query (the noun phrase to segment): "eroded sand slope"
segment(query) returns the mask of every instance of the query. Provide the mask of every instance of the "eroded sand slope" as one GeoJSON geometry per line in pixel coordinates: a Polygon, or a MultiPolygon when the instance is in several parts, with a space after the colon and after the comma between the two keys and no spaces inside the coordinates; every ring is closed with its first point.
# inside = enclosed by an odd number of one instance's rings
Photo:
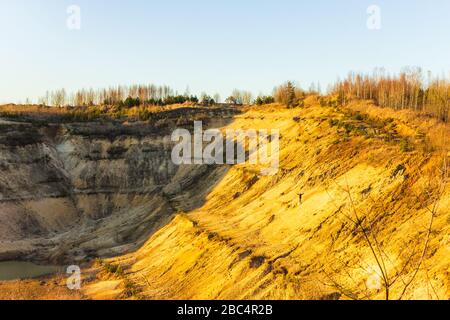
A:
{"type": "Polygon", "coordinates": [[[208,195],[202,207],[176,216],[173,220],[154,235],[135,253],[111,260],[111,264],[120,265],[126,270],[125,276],[114,283],[114,291],[108,290],[111,279],[101,270],[99,278],[107,278],[108,282],[96,281],[85,288],[91,298],[134,297],[153,299],[300,299],[385,298],[380,272],[363,233],[350,218],[355,211],[362,220],[370,221],[371,234],[375,235],[389,277],[391,299],[448,299],[450,295],[450,212],[450,198],[448,185],[439,197],[431,232],[427,238],[431,215],[429,210],[437,203],[438,177],[442,158],[437,151],[429,152],[422,149],[422,139],[413,139],[407,151],[402,145],[406,127],[413,138],[425,136],[413,127],[399,119],[376,119],[356,116],[348,110],[322,106],[314,99],[309,99],[303,109],[289,110],[279,106],[253,108],[236,118],[227,128],[280,129],[281,137],[280,171],[274,177],[259,176],[260,168],[250,165],[233,166],[208,195]],[[304,196],[300,205],[298,196],[301,192],[304,196]]]}
{"type": "MultiPolygon", "coordinates": [[[[204,117],[204,109],[178,110],[157,114],[161,119],[148,123],[122,123],[114,121],[71,123],[55,122],[43,125],[33,117],[22,117],[22,122],[4,121],[0,126],[0,261],[15,260],[36,261],[48,264],[78,264],[88,262],[96,257],[115,256],[136,250],[158,229],[168,223],[177,210],[188,210],[202,204],[204,195],[224,173],[226,169],[202,165],[185,167],[175,166],[170,157],[172,148],[171,133],[184,116],[190,120],[196,117],[204,117]]],[[[205,121],[205,126],[224,126],[232,116],[221,110],[208,111],[211,121],[205,121]]]]}

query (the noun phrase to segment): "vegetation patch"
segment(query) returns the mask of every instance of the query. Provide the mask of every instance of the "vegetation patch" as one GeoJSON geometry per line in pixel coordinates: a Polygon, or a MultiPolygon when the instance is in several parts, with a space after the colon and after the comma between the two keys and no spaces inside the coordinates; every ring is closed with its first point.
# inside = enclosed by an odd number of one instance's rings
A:
{"type": "Polygon", "coordinates": [[[250,268],[256,269],[262,266],[264,263],[266,259],[266,257],[264,256],[255,256],[251,258],[249,266],[250,266],[250,268]]]}

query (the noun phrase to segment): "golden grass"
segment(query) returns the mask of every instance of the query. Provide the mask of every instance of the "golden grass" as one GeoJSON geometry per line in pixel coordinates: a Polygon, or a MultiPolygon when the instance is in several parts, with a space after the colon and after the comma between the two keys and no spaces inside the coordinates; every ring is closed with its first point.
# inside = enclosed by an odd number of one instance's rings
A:
{"type": "Polygon", "coordinates": [[[383,108],[375,106],[371,101],[356,101],[349,104],[347,107],[352,110],[366,114],[373,118],[386,119],[390,118],[399,121],[401,133],[411,138],[420,137],[424,138],[423,142],[433,147],[438,151],[448,153],[450,150],[450,125],[430,116],[406,109],[401,111],[397,111],[391,108],[383,108]]]}

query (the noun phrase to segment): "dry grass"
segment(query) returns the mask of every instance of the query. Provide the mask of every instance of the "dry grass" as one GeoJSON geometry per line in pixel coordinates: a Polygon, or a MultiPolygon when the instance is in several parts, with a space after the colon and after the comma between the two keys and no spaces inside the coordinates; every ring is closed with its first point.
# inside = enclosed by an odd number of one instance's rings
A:
{"type": "Polygon", "coordinates": [[[399,122],[400,133],[411,138],[413,140],[418,138],[425,147],[425,150],[438,151],[442,152],[444,151],[448,153],[450,149],[449,141],[450,137],[450,124],[446,124],[439,120],[425,114],[421,114],[411,110],[407,110],[397,111],[391,108],[382,108],[375,106],[371,101],[359,101],[350,103],[347,107],[352,110],[366,114],[373,118],[384,119],[394,119],[399,122]]]}

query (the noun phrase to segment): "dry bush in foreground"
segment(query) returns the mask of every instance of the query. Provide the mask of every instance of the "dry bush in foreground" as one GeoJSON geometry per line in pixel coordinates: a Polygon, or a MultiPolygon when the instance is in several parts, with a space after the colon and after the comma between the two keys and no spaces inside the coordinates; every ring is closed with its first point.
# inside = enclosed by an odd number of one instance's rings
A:
{"type": "Polygon", "coordinates": [[[337,239],[346,231],[352,236],[359,237],[364,249],[357,249],[357,245],[346,248],[334,241],[327,252],[328,260],[324,271],[327,279],[327,285],[338,291],[341,295],[353,300],[368,299],[374,299],[382,293],[386,300],[396,299],[403,300],[417,279],[419,273],[423,272],[433,293],[429,294],[430,298],[440,299],[440,298],[428,276],[429,269],[425,264],[425,260],[430,250],[430,242],[435,232],[434,225],[446,187],[449,181],[448,155],[443,155],[439,166],[435,168],[435,175],[427,181],[421,193],[415,195],[418,203],[424,208],[427,215],[428,223],[422,230],[418,229],[415,235],[402,235],[395,229],[394,233],[386,237],[381,234],[381,224],[386,222],[389,215],[380,207],[381,199],[371,200],[372,206],[363,212],[357,206],[349,186],[337,186],[345,193],[348,204],[346,212],[341,212],[345,219],[344,227],[333,239],[337,239]],[[403,238],[403,245],[395,250],[390,247],[390,241],[394,236],[403,238]],[[346,254],[347,250],[358,251],[356,259],[350,260],[346,254]],[[398,251],[394,256],[394,251],[398,251]]]}

